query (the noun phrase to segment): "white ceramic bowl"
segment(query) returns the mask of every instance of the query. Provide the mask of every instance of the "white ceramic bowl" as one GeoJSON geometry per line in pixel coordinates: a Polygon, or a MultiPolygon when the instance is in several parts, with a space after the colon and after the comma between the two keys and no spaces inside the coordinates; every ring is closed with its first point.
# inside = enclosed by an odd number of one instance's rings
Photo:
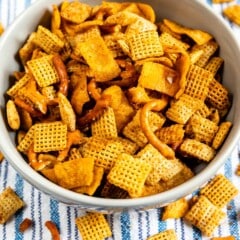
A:
{"type": "MultiPolygon", "coordinates": [[[[179,186],[165,192],[151,196],[134,199],[115,200],[92,197],[76,193],[62,188],[49,181],[31,168],[16,149],[14,134],[10,132],[6,124],[5,111],[5,92],[10,86],[9,76],[20,66],[16,60],[16,54],[19,48],[27,38],[28,35],[35,30],[38,24],[48,20],[52,4],[58,4],[62,1],[56,0],[39,0],[29,8],[19,17],[15,21],[8,29],[1,39],[0,46],[0,102],[1,106],[0,123],[0,130],[1,134],[0,141],[0,147],[6,158],[19,174],[26,180],[41,191],[62,202],[81,208],[107,212],[115,211],[119,211],[132,208],[137,209],[144,209],[162,206],[172,201],[189,194],[201,186],[215,174],[217,170],[221,167],[233,149],[237,142],[240,130],[240,96],[239,92],[240,84],[240,48],[231,30],[225,23],[221,17],[216,14],[207,6],[199,0],[151,0],[145,1],[153,6],[157,14],[159,20],[162,18],[168,18],[173,20],[186,26],[204,30],[212,34],[220,45],[220,54],[225,60],[223,80],[224,85],[228,87],[233,95],[233,104],[227,119],[233,122],[233,127],[229,135],[221,149],[217,154],[213,161],[190,180],[179,186]]],[[[99,0],[81,0],[90,4],[100,4],[99,0]]]]}

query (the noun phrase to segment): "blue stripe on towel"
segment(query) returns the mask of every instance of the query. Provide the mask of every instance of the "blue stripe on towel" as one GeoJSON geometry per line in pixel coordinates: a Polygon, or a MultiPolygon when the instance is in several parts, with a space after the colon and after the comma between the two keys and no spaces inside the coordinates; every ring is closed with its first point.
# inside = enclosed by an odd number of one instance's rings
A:
{"type": "MultiPolygon", "coordinates": [[[[166,230],[167,226],[167,225],[166,221],[162,221],[160,220],[158,224],[158,231],[161,232],[165,230],[166,230]]],[[[162,211],[162,210],[160,207],[158,210],[158,219],[161,219],[162,211]]]]}
{"type": "Polygon", "coordinates": [[[59,209],[59,205],[57,201],[52,199],[50,199],[50,210],[51,220],[55,223],[58,228],[60,228],[60,220],[59,209]]]}
{"type": "MultiPolygon", "coordinates": [[[[20,224],[23,220],[23,211],[21,211],[16,215],[15,222],[15,240],[21,240],[23,239],[23,235],[19,230],[19,226],[20,224]]],[[[15,183],[15,191],[18,196],[23,200],[23,191],[24,185],[23,180],[19,174],[16,174],[15,183]]]]}
{"type": "Polygon", "coordinates": [[[127,240],[131,240],[131,228],[130,230],[131,226],[130,217],[128,212],[123,212],[122,214],[121,212],[120,221],[121,227],[122,239],[127,240]]]}
{"type": "MultiPolygon", "coordinates": [[[[75,236],[74,240],[75,239],[79,239],[79,232],[77,227],[76,224],[74,224],[74,228],[75,232],[74,230],[75,236]]],[[[76,207],[74,210],[74,218],[75,220],[78,216],[78,211],[76,207]]]]}
{"type": "Polygon", "coordinates": [[[142,220],[144,212],[143,214],[143,212],[139,212],[138,215],[138,239],[143,239],[143,238],[142,226],[143,228],[142,224],[143,226],[142,220]]]}
{"type": "MultiPolygon", "coordinates": [[[[30,201],[31,211],[31,219],[33,219],[34,221],[35,217],[34,215],[35,211],[35,201],[34,203],[35,194],[34,187],[31,187],[31,197],[30,201]]],[[[32,229],[32,240],[36,240],[36,229],[34,226],[32,229]]]]}
{"type": "Polygon", "coordinates": [[[37,198],[38,202],[38,223],[41,223],[39,227],[39,239],[42,239],[43,233],[43,227],[42,214],[43,210],[42,209],[42,199],[41,201],[42,197],[42,193],[40,192],[38,192],[38,200],[37,198]]]}
{"type": "Polygon", "coordinates": [[[150,234],[150,218],[148,210],[146,213],[146,219],[147,227],[146,225],[147,231],[147,236],[151,235],[150,234]]]}

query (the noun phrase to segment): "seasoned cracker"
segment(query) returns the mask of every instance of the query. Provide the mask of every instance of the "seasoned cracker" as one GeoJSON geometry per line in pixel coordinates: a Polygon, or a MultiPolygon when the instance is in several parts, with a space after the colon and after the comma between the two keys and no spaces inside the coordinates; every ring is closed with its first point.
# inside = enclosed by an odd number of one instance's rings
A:
{"type": "Polygon", "coordinates": [[[177,219],[183,217],[189,209],[189,205],[187,200],[184,198],[182,198],[170,203],[166,206],[164,207],[163,211],[162,220],[164,221],[168,219],[177,219]]]}
{"type": "Polygon", "coordinates": [[[147,238],[147,240],[177,240],[177,236],[174,230],[173,229],[170,229],[166,230],[162,232],[158,233],[147,238]]]}
{"type": "Polygon", "coordinates": [[[178,73],[174,70],[171,68],[167,67],[164,65],[159,63],[149,62],[145,62],[143,65],[142,70],[140,76],[138,80],[138,86],[157,91],[168,95],[172,97],[176,94],[179,89],[179,80],[178,73]],[[148,80],[151,79],[151,81],[148,80]]]}
{"type": "Polygon", "coordinates": [[[69,4],[59,12],[62,18],[73,23],[79,24],[80,23],[84,22],[91,14],[92,8],[90,5],[75,1],[73,2],[69,2],[69,4]]]}
{"type": "Polygon", "coordinates": [[[233,0],[212,0],[213,3],[225,3],[235,1],[233,0]]]}
{"type": "Polygon", "coordinates": [[[54,167],[54,171],[57,181],[58,184],[63,187],[68,189],[72,189],[84,186],[88,186],[93,183],[92,182],[94,178],[94,159],[92,158],[79,158],[81,159],[77,159],[71,160],[56,164],[54,167]]]}
{"type": "Polygon", "coordinates": [[[151,165],[142,160],[138,159],[134,159],[131,155],[125,154],[124,153],[119,155],[114,165],[107,176],[107,180],[111,183],[125,190],[129,193],[130,197],[140,197],[142,193],[144,185],[145,182],[151,170],[151,165]]]}
{"type": "Polygon", "coordinates": [[[115,61],[111,52],[107,47],[106,44],[101,36],[97,36],[90,38],[85,42],[79,43],[79,47],[81,54],[91,68],[96,79],[96,81],[103,82],[111,80],[119,75],[120,71],[120,69],[116,61],[115,61]]]}
{"type": "Polygon", "coordinates": [[[104,239],[110,237],[112,235],[110,227],[104,215],[100,213],[90,213],[90,212],[85,215],[75,219],[75,222],[79,231],[81,235],[84,240],[97,240],[104,239]]]}
{"type": "Polygon", "coordinates": [[[129,101],[124,92],[119,86],[115,85],[112,86],[107,88],[103,91],[103,95],[104,94],[111,96],[110,105],[114,112],[116,124],[118,132],[121,132],[122,130],[132,118],[132,117],[134,114],[134,109],[129,102],[129,101]]]}
{"type": "Polygon", "coordinates": [[[0,36],[3,34],[4,30],[4,28],[1,22],[0,23],[0,36]]]}
{"type": "Polygon", "coordinates": [[[197,29],[188,28],[181,25],[168,19],[164,19],[163,22],[165,24],[174,32],[180,34],[185,34],[195,41],[198,45],[201,45],[206,43],[212,39],[214,37],[208,33],[204,31],[197,29]]]}
{"type": "Polygon", "coordinates": [[[127,37],[131,37],[131,36],[142,32],[151,31],[155,31],[157,30],[157,26],[153,23],[141,17],[139,17],[136,21],[128,25],[127,29],[126,29],[125,33],[127,37]]]}
{"type": "Polygon", "coordinates": [[[6,189],[1,192],[0,197],[0,224],[3,224],[7,222],[17,211],[23,207],[24,207],[25,203],[23,201],[14,191],[11,187],[7,187],[6,189]]]}
{"type": "Polygon", "coordinates": [[[237,239],[233,236],[227,236],[225,237],[216,237],[210,239],[212,240],[235,240],[237,239]]]}
{"type": "Polygon", "coordinates": [[[240,25],[240,5],[234,4],[236,5],[227,6],[223,11],[224,16],[225,16],[231,21],[238,25],[240,25]]]}
{"type": "Polygon", "coordinates": [[[201,189],[200,194],[205,196],[206,197],[216,206],[220,208],[221,208],[227,205],[238,193],[238,189],[233,185],[231,181],[227,179],[224,175],[220,174],[219,174],[213,178],[206,186],[201,189]]]}
{"type": "Polygon", "coordinates": [[[100,186],[104,173],[104,168],[100,167],[94,167],[94,176],[92,181],[90,185],[88,186],[81,186],[83,187],[74,188],[73,191],[80,193],[86,194],[90,196],[94,195],[94,194],[99,186],[100,186]]]}

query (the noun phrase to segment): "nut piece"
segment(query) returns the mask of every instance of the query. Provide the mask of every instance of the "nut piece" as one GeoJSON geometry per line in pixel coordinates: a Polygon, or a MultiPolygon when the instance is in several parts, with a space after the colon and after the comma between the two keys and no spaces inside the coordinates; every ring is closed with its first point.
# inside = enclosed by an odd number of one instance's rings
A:
{"type": "Polygon", "coordinates": [[[18,130],[20,126],[20,117],[19,115],[15,104],[14,101],[10,100],[9,99],[6,105],[6,108],[7,120],[10,127],[14,130],[18,130]]]}

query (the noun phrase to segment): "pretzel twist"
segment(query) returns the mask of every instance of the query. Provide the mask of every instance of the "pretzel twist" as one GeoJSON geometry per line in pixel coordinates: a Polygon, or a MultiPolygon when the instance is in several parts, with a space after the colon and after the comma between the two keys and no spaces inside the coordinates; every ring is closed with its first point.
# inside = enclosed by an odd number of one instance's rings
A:
{"type": "Polygon", "coordinates": [[[173,159],[175,157],[175,153],[172,148],[171,148],[160,140],[151,129],[150,125],[148,120],[149,118],[150,111],[160,111],[164,109],[167,105],[168,101],[164,98],[160,100],[153,100],[145,104],[141,110],[140,111],[140,125],[144,133],[150,144],[151,144],[157,149],[158,149],[161,154],[165,157],[169,159],[173,159]]]}

